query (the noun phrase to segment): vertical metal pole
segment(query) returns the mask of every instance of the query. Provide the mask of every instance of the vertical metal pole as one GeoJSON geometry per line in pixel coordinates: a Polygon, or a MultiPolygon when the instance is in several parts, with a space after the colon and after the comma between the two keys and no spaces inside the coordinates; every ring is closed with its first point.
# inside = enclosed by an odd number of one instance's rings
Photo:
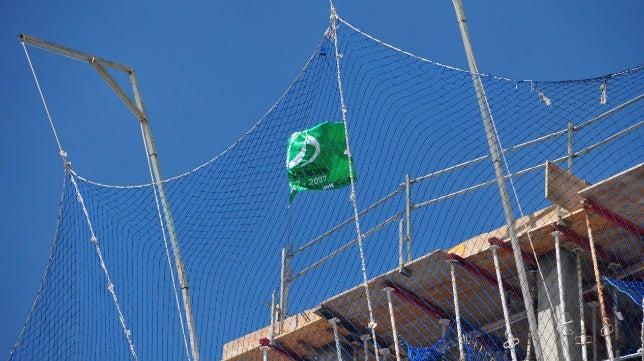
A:
{"type": "Polygon", "coordinates": [[[597,337],[597,312],[598,302],[594,301],[589,303],[589,305],[591,308],[591,312],[592,318],[591,322],[592,332],[592,341],[593,357],[593,361],[597,361],[598,360],[597,337]]]}
{"type": "Polygon", "coordinates": [[[364,334],[360,336],[361,341],[362,340],[364,352],[364,361],[369,361],[368,352],[368,341],[370,340],[371,336],[368,334],[364,334]]]}
{"type": "Polygon", "coordinates": [[[271,301],[271,305],[270,312],[271,312],[270,319],[271,324],[270,322],[269,340],[271,344],[273,344],[275,336],[276,311],[276,296],[275,292],[273,292],[271,301]]]}
{"type": "Polygon", "coordinates": [[[404,247],[405,237],[403,228],[404,226],[403,224],[404,220],[400,218],[399,225],[399,266],[402,271],[403,268],[405,263],[404,256],[404,250],[403,252],[404,247]]]}
{"type": "Polygon", "coordinates": [[[386,292],[389,310],[392,327],[392,331],[395,348],[396,361],[401,361],[400,354],[399,342],[394,312],[393,306],[391,298],[391,293],[394,289],[391,287],[385,287],[384,290],[386,292]]]}
{"type": "Polygon", "coordinates": [[[280,294],[279,317],[278,316],[279,325],[278,330],[278,334],[283,334],[283,325],[285,317],[286,319],[290,279],[290,256],[288,253],[286,248],[283,248],[281,258],[281,271],[280,294]]]}
{"type": "Polygon", "coordinates": [[[494,131],[493,121],[483,86],[478,71],[468,33],[464,11],[461,0],[452,0],[457,16],[470,70],[472,74],[472,79],[477,96],[480,110],[484,125],[491,156],[495,170],[498,185],[506,220],[506,222],[511,241],[512,248],[524,302],[524,304],[537,360],[542,360],[542,352],[537,329],[537,323],[531,297],[526,273],[522,258],[520,247],[514,224],[515,220],[509,198],[503,170],[501,164],[501,155],[494,131]]]}
{"type": "Polygon", "coordinates": [[[568,144],[567,151],[568,155],[567,162],[567,169],[570,174],[572,174],[573,156],[574,155],[573,150],[573,138],[574,126],[572,122],[568,122],[568,144]]]}
{"type": "Polygon", "coordinates": [[[152,169],[153,181],[157,188],[159,195],[169,236],[177,270],[177,275],[180,285],[186,320],[186,325],[189,335],[190,346],[192,353],[193,361],[200,361],[196,329],[189,290],[188,281],[170,209],[164,188],[163,179],[161,175],[157,152],[150,127],[147,119],[135,74],[132,70],[129,75],[135,98],[136,104],[143,116],[140,120],[143,133],[145,138],[146,148],[152,169]]]}
{"type": "Polygon", "coordinates": [[[581,265],[581,254],[582,250],[579,248],[575,248],[576,257],[576,261],[578,297],[579,306],[580,314],[580,340],[582,351],[582,361],[587,361],[588,357],[587,343],[587,338],[585,326],[585,318],[583,294],[583,277],[581,265]]]}
{"type": "Polygon", "coordinates": [[[407,252],[407,261],[409,264],[412,260],[412,248],[411,244],[412,240],[411,219],[412,204],[411,203],[411,182],[410,177],[407,173],[406,178],[405,188],[406,194],[406,225],[407,229],[406,230],[407,252]]]}
{"type": "Polygon", "coordinates": [[[338,331],[337,326],[338,321],[339,323],[339,319],[334,317],[334,318],[328,320],[332,325],[333,329],[336,348],[337,357],[337,361],[342,361],[341,345],[340,344],[338,331]]]}
{"type": "Polygon", "coordinates": [[[592,229],[591,227],[588,209],[585,212],[585,217],[591,253],[596,284],[602,322],[602,336],[604,337],[609,360],[614,361],[614,356],[612,348],[612,342],[610,334],[610,326],[608,323],[608,317],[603,295],[603,286],[601,281],[601,277],[599,272],[598,263],[594,242],[592,229]]]}
{"type": "Polygon", "coordinates": [[[453,296],[455,311],[455,315],[457,327],[457,332],[459,351],[459,361],[465,361],[466,357],[464,348],[461,321],[459,305],[458,294],[458,290],[456,281],[454,265],[455,261],[449,260],[452,285],[453,292],[453,296]]]}
{"type": "Polygon", "coordinates": [[[438,321],[441,326],[441,332],[442,330],[441,337],[441,338],[445,337],[447,333],[448,329],[449,324],[450,326],[451,321],[448,319],[441,319],[438,321]]]}
{"type": "Polygon", "coordinates": [[[503,281],[500,269],[498,257],[498,249],[499,247],[495,245],[491,245],[490,248],[492,249],[499,292],[501,299],[502,307],[503,311],[506,330],[506,336],[508,348],[510,349],[512,361],[517,361],[516,351],[515,348],[516,342],[514,336],[513,336],[509,319],[509,312],[506,301],[505,294],[503,287],[503,281]]]}
{"type": "Polygon", "coordinates": [[[560,327],[561,331],[560,333],[562,350],[563,356],[565,361],[570,361],[570,357],[568,339],[569,334],[568,329],[568,323],[566,319],[565,291],[563,285],[562,268],[561,261],[560,238],[561,232],[556,231],[551,233],[555,240],[556,263],[557,271],[558,291],[559,295],[560,317],[561,322],[560,327]]]}
{"type": "Polygon", "coordinates": [[[268,361],[268,354],[269,346],[261,346],[262,351],[263,355],[263,361],[268,361]]]}

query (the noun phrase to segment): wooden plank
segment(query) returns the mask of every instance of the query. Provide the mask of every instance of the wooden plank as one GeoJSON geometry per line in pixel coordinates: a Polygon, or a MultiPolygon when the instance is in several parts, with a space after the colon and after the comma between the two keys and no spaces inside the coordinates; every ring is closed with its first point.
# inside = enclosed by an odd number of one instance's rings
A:
{"type": "Polygon", "coordinates": [[[643,225],[644,219],[644,162],[636,166],[596,184],[585,188],[578,192],[581,197],[591,199],[603,206],[639,225],[643,225]]]}
{"type": "MultiPolygon", "coordinates": [[[[568,228],[586,237],[585,211],[575,204],[582,196],[590,198],[639,224],[644,220],[644,163],[592,186],[571,176],[554,165],[547,165],[546,196],[552,201],[551,197],[573,209],[564,219],[568,228]],[[579,195],[577,199],[569,195],[569,189],[576,189],[584,184],[584,188],[576,191],[579,195]]],[[[450,314],[454,312],[449,265],[446,261],[447,251],[437,250],[411,262],[406,268],[411,275],[404,275],[398,269],[394,269],[369,281],[377,334],[389,345],[393,344],[386,294],[382,289],[385,281],[391,281],[409,290],[450,314]]],[[[481,280],[462,269],[456,268],[462,315],[476,326],[495,323],[502,319],[498,291],[495,286],[481,280]],[[495,301],[482,304],[483,299],[495,301]]],[[[285,320],[285,332],[275,338],[283,346],[302,356],[313,354],[315,350],[333,343],[333,334],[330,323],[309,310],[285,320]]],[[[398,332],[414,346],[427,346],[437,341],[441,335],[441,327],[437,320],[416,307],[392,295],[398,332]]],[[[591,214],[591,222],[596,243],[625,261],[623,267],[632,264],[641,264],[644,251],[644,242],[599,216],[591,214]]],[[[517,221],[517,231],[522,249],[540,256],[555,251],[551,224],[558,219],[556,209],[552,206],[533,213],[517,221]]],[[[339,316],[366,331],[369,320],[364,288],[361,284],[321,303],[339,316]]],[[[448,251],[456,253],[490,272],[494,270],[488,238],[494,236],[507,241],[508,237],[506,226],[471,238],[448,251]]],[[[260,360],[262,355],[258,340],[267,336],[270,328],[266,327],[225,345],[223,359],[227,361],[260,360]]],[[[500,267],[505,280],[518,288],[513,255],[506,252],[499,252],[500,267]]],[[[582,255],[584,278],[587,282],[591,277],[588,255],[585,251],[582,255]]],[[[509,302],[510,312],[514,314],[522,310],[522,302],[509,302]]],[[[527,327],[518,327],[519,338],[525,340],[527,327]]],[[[270,360],[287,361],[272,352],[270,360]]],[[[354,351],[361,355],[361,345],[356,345],[354,351]]],[[[348,332],[340,326],[340,332],[347,337],[348,332]]]]}
{"type": "MultiPolygon", "coordinates": [[[[268,326],[244,336],[240,338],[225,344],[223,348],[223,360],[235,360],[237,356],[243,355],[250,351],[255,351],[259,350],[259,340],[262,338],[267,338],[269,334],[270,326],[268,326]]],[[[311,325],[316,326],[314,325],[320,321],[326,322],[326,320],[322,320],[319,316],[315,314],[312,311],[308,310],[285,319],[283,326],[283,334],[275,338],[280,341],[284,336],[311,325]]],[[[242,359],[247,359],[249,355],[247,355],[242,359]]]]}
{"type": "Polygon", "coordinates": [[[568,172],[560,168],[551,162],[547,161],[545,175],[545,194],[546,198],[555,204],[571,212],[580,208],[583,198],[577,194],[579,191],[590,186],[587,182],[574,176],[568,172]]]}

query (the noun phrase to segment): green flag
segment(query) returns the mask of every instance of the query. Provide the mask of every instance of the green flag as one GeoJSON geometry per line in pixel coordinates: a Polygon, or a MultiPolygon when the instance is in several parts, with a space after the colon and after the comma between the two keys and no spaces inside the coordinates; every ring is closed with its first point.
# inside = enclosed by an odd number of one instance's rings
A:
{"type": "MultiPolygon", "coordinates": [[[[349,173],[349,161],[346,151],[345,129],[343,122],[324,122],[312,128],[292,134],[288,142],[286,165],[289,184],[291,191],[289,199],[291,203],[295,194],[303,190],[324,190],[338,188],[348,185],[351,181],[349,173]]],[[[354,179],[355,181],[355,170],[353,170],[354,179]]]]}

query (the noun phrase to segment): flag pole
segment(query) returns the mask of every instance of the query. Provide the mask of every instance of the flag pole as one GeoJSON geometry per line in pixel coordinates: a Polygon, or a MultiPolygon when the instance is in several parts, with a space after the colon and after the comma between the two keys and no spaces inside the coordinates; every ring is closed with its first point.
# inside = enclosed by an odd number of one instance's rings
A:
{"type": "Polygon", "coordinates": [[[537,360],[542,360],[542,353],[532,299],[530,292],[524,264],[522,259],[520,247],[515,227],[515,218],[512,209],[504,176],[504,172],[501,165],[501,154],[494,129],[493,120],[482,82],[480,78],[468,32],[462,0],[452,0],[455,9],[470,70],[473,84],[477,97],[481,115],[484,125],[490,153],[493,163],[509,234],[523,298],[530,331],[534,347],[537,360]]]}
{"type": "Polygon", "coordinates": [[[175,261],[175,265],[180,284],[186,320],[186,326],[188,330],[192,355],[192,361],[200,361],[195,325],[186,273],[180,250],[168,201],[164,188],[156,149],[147,117],[143,104],[141,95],[133,68],[128,66],[82,52],[25,34],[20,34],[19,37],[22,42],[57,54],[88,63],[93,66],[110,87],[132,112],[141,123],[147,155],[149,159],[153,184],[158,190],[175,261]],[[129,76],[134,96],[134,102],[106,70],[105,67],[124,72],[129,76]]]}

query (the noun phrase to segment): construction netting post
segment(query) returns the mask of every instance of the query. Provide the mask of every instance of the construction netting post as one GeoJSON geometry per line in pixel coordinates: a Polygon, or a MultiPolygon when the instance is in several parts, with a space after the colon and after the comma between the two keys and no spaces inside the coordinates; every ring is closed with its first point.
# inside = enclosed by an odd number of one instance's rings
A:
{"type": "Polygon", "coordinates": [[[177,276],[180,286],[185,317],[185,322],[189,337],[190,349],[193,361],[199,361],[199,351],[195,324],[188,284],[188,280],[178,241],[168,200],[165,191],[156,149],[147,117],[136,77],[133,68],[105,59],[40,39],[24,34],[20,34],[20,39],[24,43],[39,47],[48,51],[90,64],[136,117],[141,126],[153,185],[155,190],[155,198],[158,196],[160,202],[166,229],[161,232],[167,231],[171,244],[177,276]],[[109,73],[106,68],[126,73],[129,78],[134,98],[134,102],[129,96],[109,73]]]}
{"type": "Polygon", "coordinates": [[[491,156],[495,171],[508,231],[510,236],[513,253],[527,317],[534,347],[536,356],[538,360],[542,360],[542,352],[537,329],[537,323],[535,315],[527,277],[524,265],[522,259],[521,251],[515,228],[515,219],[510,202],[501,159],[501,155],[491,113],[475,60],[467,28],[464,11],[461,0],[453,0],[453,4],[456,12],[461,33],[470,69],[473,84],[475,89],[489,147],[491,156]]]}

